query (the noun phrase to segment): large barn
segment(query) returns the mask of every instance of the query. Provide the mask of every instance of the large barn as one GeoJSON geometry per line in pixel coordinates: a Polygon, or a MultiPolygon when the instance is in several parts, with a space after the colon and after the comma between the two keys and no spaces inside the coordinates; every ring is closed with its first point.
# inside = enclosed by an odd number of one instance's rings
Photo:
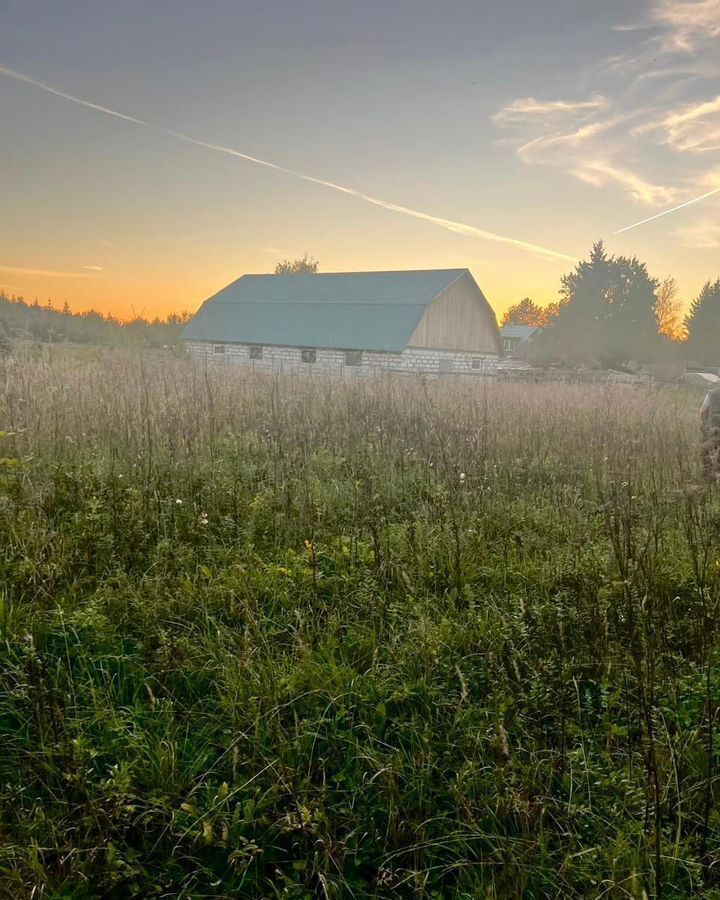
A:
{"type": "Polygon", "coordinates": [[[316,371],[358,375],[390,370],[438,373],[494,374],[502,345],[495,314],[468,269],[243,276],[204,302],[181,334],[192,354],[207,361],[226,361],[272,371],[316,371]]]}

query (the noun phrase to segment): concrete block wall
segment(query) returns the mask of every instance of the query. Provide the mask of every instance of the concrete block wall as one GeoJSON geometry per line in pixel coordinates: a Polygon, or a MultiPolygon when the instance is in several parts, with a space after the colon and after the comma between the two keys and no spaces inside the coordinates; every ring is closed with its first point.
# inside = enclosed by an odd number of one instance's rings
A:
{"type": "Polygon", "coordinates": [[[263,345],[262,359],[251,359],[250,354],[251,345],[234,343],[223,344],[224,352],[216,353],[212,342],[188,341],[185,346],[196,359],[211,364],[241,365],[265,372],[275,372],[342,375],[348,377],[365,377],[389,371],[429,374],[461,374],[485,377],[495,377],[497,369],[498,356],[493,354],[473,353],[437,349],[407,348],[400,353],[363,351],[361,366],[348,366],[345,362],[345,351],[321,348],[316,349],[316,359],[314,363],[302,362],[301,348],[263,345]]]}

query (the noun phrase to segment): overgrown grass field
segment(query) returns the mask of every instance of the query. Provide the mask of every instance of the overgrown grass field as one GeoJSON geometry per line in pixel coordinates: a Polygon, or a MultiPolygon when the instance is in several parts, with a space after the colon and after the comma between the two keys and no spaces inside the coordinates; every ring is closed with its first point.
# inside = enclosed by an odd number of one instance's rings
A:
{"type": "Polygon", "coordinates": [[[321,379],[285,380],[110,352],[103,359],[5,359],[0,365],[0,895],[12,898],[429,897],[720,897],[718,586],[720,577],[720,508],[716,492],[699,481],[697,395],[674,389],[481,384],[392,380],[344,384],[321,379]]]}

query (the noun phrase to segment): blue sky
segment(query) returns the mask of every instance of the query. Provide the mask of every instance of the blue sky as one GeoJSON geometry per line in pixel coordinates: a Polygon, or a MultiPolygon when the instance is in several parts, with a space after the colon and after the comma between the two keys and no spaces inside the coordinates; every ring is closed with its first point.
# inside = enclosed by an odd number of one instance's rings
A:
{"type": "Polygon", "coordinates": [[[196,308],[204,298],[244,271],[269,271],[279,257],[310,252],[329,270],[469,266],[497,310],[527,294],[544,303],[555,299],[560,277],[601,236],[614,252],[637,253],[659,277],[674,273],[687,300],[720,268],[720,193],[620,235],[613,232],[720,187],[720,0],[653,0],[649,2],[466,2],[303,0],[254,3],[213,0],[139,2],[0,0],[0,115],[3,121],[0,242],[0,284],[8,291],[126,314],[196,308]],[[168,129],[216,147],[227,147],[349,190],[341,191],[171,136],[168,129]],[[68,100],[7,74],[18,73],[59,91],[157,126],[154,131],[68,100]]]}

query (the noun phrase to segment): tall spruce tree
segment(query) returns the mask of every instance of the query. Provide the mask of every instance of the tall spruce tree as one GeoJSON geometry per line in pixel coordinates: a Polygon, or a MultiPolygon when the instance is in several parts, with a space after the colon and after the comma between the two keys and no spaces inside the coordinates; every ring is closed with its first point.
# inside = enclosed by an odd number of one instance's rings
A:
{"type": "Polygon", "coordinates": [[[707,281],[701,290],[698,296],[692,303],[684,322],[688,335],[686,345],[686,352],[689,360],[698,364],[720,367],[720,278],[713,282],[707,281]]]}
{"type": "Polygon", "coordinates": [[[572,272],[562,278],[560,308],[538,345],[540,355],[576,364],[581,363],[604,366],[621,366],[632,360],[652,360],[660,342],[655,314],[657,280],[649,275],[646,265],[635,257],[609,256],[601,240],[593,246],[588,260],[581,261],[572,272]]]}

